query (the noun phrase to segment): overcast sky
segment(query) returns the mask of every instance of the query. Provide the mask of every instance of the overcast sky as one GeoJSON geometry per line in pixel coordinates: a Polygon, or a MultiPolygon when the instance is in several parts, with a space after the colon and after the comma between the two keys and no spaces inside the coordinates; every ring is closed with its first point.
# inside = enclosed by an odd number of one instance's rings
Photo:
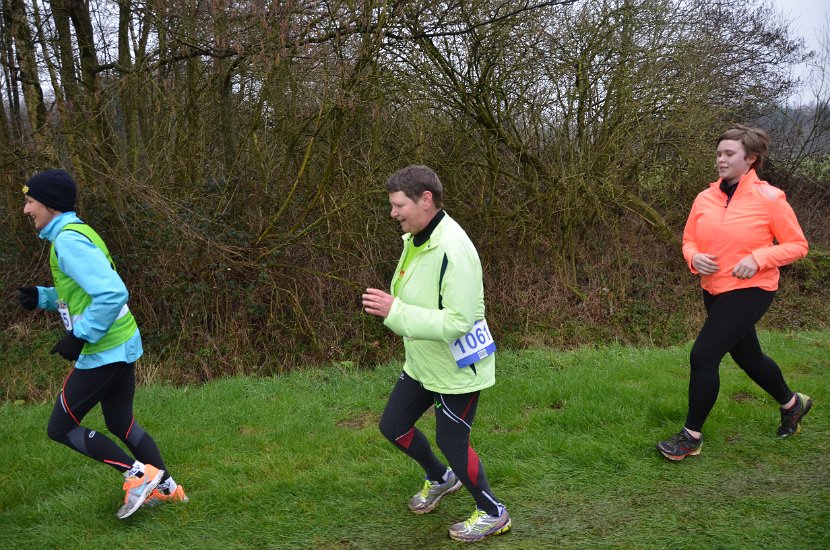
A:
{"type": "MultiPolygon", "coordinates": [[[[830,25],[828,18],[830,14],[830,2],[826,0],[771,0],[773,6],[788,19],[792,20],[792,28],[794,32],[805,39],[809,49],[819,50],[818,36],[830,25]]],[[[808,75],[808,68],[799,66],[794,68],[793,74],[805,79],[808,75]]],[[[808,90],[802,90],[801,98],[812,98],[808,90]]]]}

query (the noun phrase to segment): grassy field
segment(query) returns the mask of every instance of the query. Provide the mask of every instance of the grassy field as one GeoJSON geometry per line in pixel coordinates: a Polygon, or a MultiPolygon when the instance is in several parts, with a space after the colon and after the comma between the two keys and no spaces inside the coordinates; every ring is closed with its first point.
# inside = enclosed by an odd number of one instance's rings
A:
{"type": "MultiPolygon", "coordinates": [[[[778,407],[729,360],[724,361],[720,398],[706,425],[702,455],[674,464],[658,455],[653,444],[679,429],[685,417],[689,346],[657,350],[613,347],[562,352],[546,350],[500,352],[497,385],[483,393],[472,440],[484,462],[495,494],[508,506],[514,521],[513,531],[482,544],[495,548],[621,547],[730,548],[830,547],[830,399],[830,333],[761,333],[766,352],[777,359],[793,389],[810,394],[816,403],[801,435],[790,440],[777,440],[778,407]]],[[[138,390],[137,418],[158,441],[172,474],[187,488],[191,503],[140,511],[123,522],[114,517],[122,495],[118,473],[48,440],[44,431],[52,403],[0,405],[0,548],[332,548],[336,549],[447,548],[460,546],[447,537],[447,527],[471,514],[474,503],[464,491],[447,498],[434,513],[416,517],[405,508],[408,497],[420,488],[422,472],[378,434],[377,420],[401,365],[385,365],[367,373],[341,365],[266,379],[232,378],[198,387],[176,388],[155,385],[138,390]]],[[[94,429],[105,430],[98,408],[84,422],[94,429]]],[[[431,439],[435,419],[428,414],[420,424],[431,439]]]]}

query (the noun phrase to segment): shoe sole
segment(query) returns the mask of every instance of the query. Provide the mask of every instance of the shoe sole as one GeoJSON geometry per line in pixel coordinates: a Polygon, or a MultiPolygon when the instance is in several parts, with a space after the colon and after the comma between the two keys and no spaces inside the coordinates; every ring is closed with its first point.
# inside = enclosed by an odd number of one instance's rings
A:
{"type": "Polygon", "coordinates": [[[509,531],[512,526],[512,519],[508,519],[507,523],[503,526],[497,530],[493,532],[480,537],[469,538],[465,538],[458,535],[454,535],[451,531],[449,535],[453,540],[461,542],[477,542],[485,539],[489,537],[499,535],[509,531]]]}
{"type": "Polygon", "coordinates": [[[682,455],[672,455],[665,452],[658,447],[658,450],[663,456],[672,461],[677,462],[682,460],[688,456],[696,456],[700,455],[701,451],[702,445],[701,448],[696,449],[682,455]]]}
{"type": "Polygon", "coordinates": [[[417,515],[422,515],[430,512],[434,510],[440,502],[444,496],[451,494],[457,491],[461,488],[462,484],[460,480],[457,480],[456,484],[455,484],[446,491],[440,495],[435,499],[430,507],[426,508],[418,509],[414,509],[410,508],[411,512],[417,515]]]}
{"type": "Polygon", "coordinates": [[[132,508],[125,512],[119,510],[117,514],[118,519],[125,519],[133,514],[142,506],[144,502],[160,482],[165,472],[164,470],[159,469],[157,475],[145,487],[141,497],[135,502],[132,508]]]}
{"type": "Polygon", "coordinates": [[[185,495],[184,499],[175,499],[177,500],[170,499],[163,500],[155,499],[151,501],[149,497],[142,503],[142,507],[147,508],[151,508],[159,506],[163,506],[169,504],[176,504],[181,503],[183,504],[189,502],[189,498],[185,495]]]}

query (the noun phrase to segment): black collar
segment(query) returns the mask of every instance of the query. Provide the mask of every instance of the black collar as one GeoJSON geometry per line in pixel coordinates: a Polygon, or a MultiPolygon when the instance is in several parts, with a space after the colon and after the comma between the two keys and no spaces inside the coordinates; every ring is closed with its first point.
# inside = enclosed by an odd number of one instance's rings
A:
{"type": "Polygon", "coordinates": [[[433,231],[444,217],[446,213],[442,210],[439,210],[423,230],[413,236],[413,242],[414,246],[420,246],[429,240],[433,231]]]}
{"type": "Polygon", "coordinates": [[[734,194],[740,180],[730,184],[726,180],[722,180],[720,184],[720,190],[726,194],[730,200],[734,194]]]}

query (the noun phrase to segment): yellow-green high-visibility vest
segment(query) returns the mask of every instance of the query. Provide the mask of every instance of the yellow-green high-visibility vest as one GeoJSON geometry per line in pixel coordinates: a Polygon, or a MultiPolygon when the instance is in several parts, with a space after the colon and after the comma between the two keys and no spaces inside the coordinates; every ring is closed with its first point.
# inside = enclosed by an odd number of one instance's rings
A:
{"type": "MultiPolygon", "coordinates": [[[[78,283],[60,270],[53,241],[50,251],[50,266],[58,298],[66,303],[73,321],[81,317],[92,301],[91,297],[82,289],[78,283]]],[[[95,343],[87,343],[82,350],[81,354],[92,354],[102,352],[117,347],[131,338],[137,329],[137,324],[126,304],[105,336],[95,343]]],[[[103,252],[111,267],[115,272],[115,265],[105,244],[98,234],[89,225],[77,223],[69,223],[60,232],[70,230],[82,234],[103,252]]]]}

